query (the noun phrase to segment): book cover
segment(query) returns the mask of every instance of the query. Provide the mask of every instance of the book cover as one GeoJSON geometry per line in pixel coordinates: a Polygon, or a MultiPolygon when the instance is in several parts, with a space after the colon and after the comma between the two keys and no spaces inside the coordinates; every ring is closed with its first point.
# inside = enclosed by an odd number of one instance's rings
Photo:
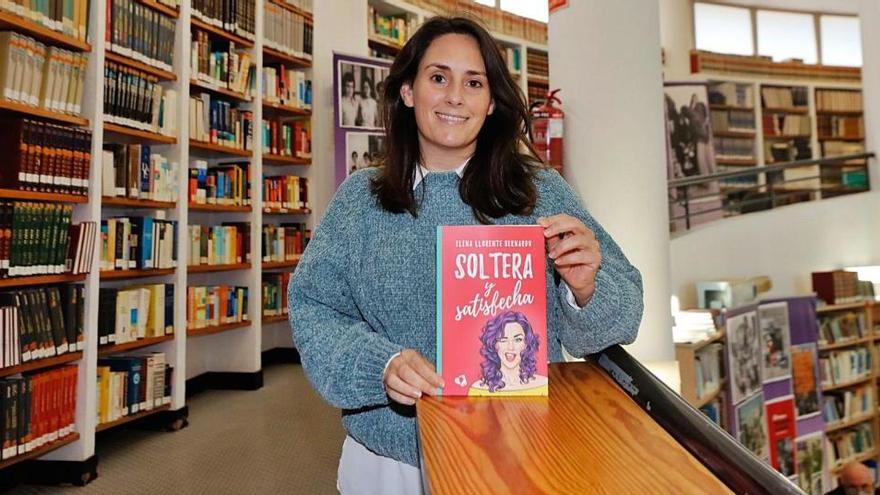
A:
{"type": "Polygon", "coordinates": [[[791,346],[793,388],[795,396],[795,406],[798,419],[819,414],[820,410],[817,375],[816,370],[817,360],[815,343],[791,346]]]}
{"type": "Polygon", "coordinates": [[[770,453],[770,464],[784,476],[789,477],[795,474],[795,458],[794,443],[796,434],[794,402],[792,395],[777,400],[766,402],[766,408],[770,453]]]}
{"type": "Polygon", "coordinates": [[[548,395],[545,242],[542,226],[439,226],[437,232],[437,339],[436,368],[446,383],[442,395],[458,396],[548,395]]]}
{"type": "Polygon", "coordinates": [[[759,458],[765,461],[768,461],[768,440],[767,423],[765,420],[765,412],[763,398],[763,394],[758,392],[735,407],[735,411],[737,431],[737,440],[759,458]]]}

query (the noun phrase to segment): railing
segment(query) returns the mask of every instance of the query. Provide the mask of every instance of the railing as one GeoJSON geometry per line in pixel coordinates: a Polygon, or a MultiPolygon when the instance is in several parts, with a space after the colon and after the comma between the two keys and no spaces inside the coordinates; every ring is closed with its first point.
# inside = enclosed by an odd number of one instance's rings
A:
{"type": "Polygon", "coordinates": [[[696,225],[726,217],[761,211],[795,203],[815,200],[868,191],[870,187],[869,182],[867,160],[875,156],[873,152],[816,159],[802,160],[770,165],[745,167],[741,170],[724,171],[708,175],[670,180],[668,184],[670,216],[670,231],[688,230],[696,225]]]}

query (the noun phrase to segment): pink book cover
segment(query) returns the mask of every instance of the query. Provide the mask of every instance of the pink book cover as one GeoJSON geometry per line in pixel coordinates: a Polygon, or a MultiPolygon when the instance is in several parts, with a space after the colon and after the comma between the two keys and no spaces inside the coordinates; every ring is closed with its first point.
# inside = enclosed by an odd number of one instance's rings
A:
{"type": "Polygon", "coordinates": [[[546,256],[543,228],[536,225],[516,226],[439,226],[437,232],[437,370],[446,384],[440,394],[451,396],[503,396],[548,395],[547,348],[547,312],[545,262],[546,256]]]}

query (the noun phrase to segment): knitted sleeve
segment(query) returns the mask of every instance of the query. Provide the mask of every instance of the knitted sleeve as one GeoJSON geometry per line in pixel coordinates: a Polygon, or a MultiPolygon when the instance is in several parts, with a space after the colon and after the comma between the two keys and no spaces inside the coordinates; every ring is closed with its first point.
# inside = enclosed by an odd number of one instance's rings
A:
{"type": "Polygon", "coordinates": [[[360,315],[349,284],[348,272],[358,269],[349,249],[357,232],[357,224],[369,197],[368,176],[365,172],[359,172],[348,179],[336,193],[302,257],[289,284],[288,293],[289,318],[295,344],[301,356],[303,368],[307,377],[321,396],[337,408],[354,409],[389,403],[382,381],[384,368],[390,357],[403,349],[374,331],[360,315]]]}
{"type": "Polygon", "coordinates": [[[547,215],[563,213],[579,218],[595,235],[600,245],[602,256],[602,265],[596,276],[594,295],[583,309],[574,309],[566,299],[568,289],[562,281],[556,286],[558,328],[561,340],[567,351],[577,358],[600,351],[612,345],[632,343],[636,338],[643,311],[643,295],[641,274],[631,264],[613,239],[586,210],[577,195],[557,172],[551,170],[541,173],[540,200],[547,215]]]}

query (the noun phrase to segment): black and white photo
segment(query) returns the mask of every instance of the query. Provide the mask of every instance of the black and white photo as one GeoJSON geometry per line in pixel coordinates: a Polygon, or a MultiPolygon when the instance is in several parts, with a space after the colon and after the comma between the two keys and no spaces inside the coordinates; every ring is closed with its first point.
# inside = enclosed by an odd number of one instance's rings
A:
{"type": "Polygon", "coordinates": [[[345,140],[346,172],[346,177],[358,170],[365,168],[379,165],[382,156],[384,152],[385,141],[385,137],[384,133],[351,132],[347,132],[345,140]]]}
{"type": "Polygon", "coordinates": [[[728,337],[728,361],[730,365],[732,380],[732,403],[736,405],[759,390],[761,386],[761,344],[757,322],[756,312],[752,311],[738,315],[729,317],[726,323],[726,329],[728,337]]]}
{"type": "Polygon", "coordinates": [[[339,105],[339,122],[341,127],[351,128],[378,129],[382,127],[379,114],[380,101],[384,82],[389,70],[384,67],[367,64],[339,61],[338,74],[337,96],[339,105]]]}

